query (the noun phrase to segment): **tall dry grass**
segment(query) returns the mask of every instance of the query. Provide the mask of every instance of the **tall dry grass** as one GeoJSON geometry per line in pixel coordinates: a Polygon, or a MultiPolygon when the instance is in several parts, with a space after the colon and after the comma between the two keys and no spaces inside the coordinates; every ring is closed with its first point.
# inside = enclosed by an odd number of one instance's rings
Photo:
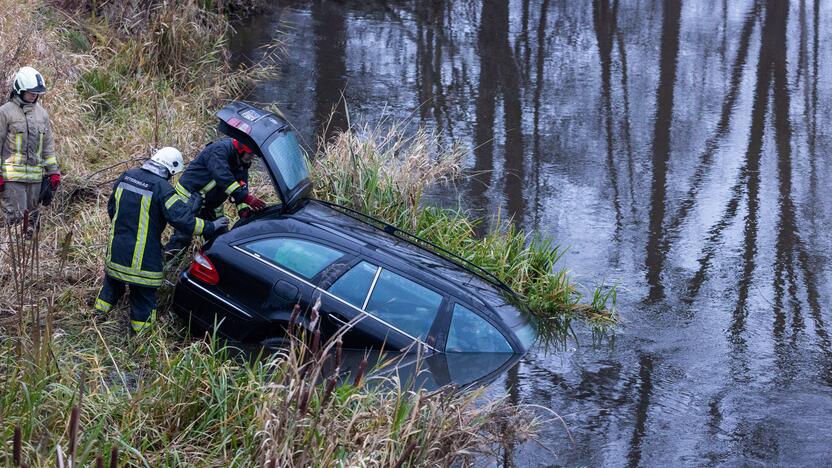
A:
{"type": "Polygon", "coordinates": [[[212,337],[182,341],[177,321],[165,321],[151,333],[132,340],[124,333],[126,317],[101,323],[67,315],[57,308],[58,297],[32,292],[42,280],[37,235],[29,241],[17,232],[9,260],[13,262],[13,288],[20,301],[15,307],[21,326],[8,325],[0,335],[0,370],[4,379],[0,391],[0,439],[11,442],[0,449],[0,460],[12,466],[87,466],[109,458],[121,466],[289,466],[426,466],[468,464],[473,456],[492,455],[505,444],[525,441],[542,422],[503,400],[482,401],[480,392],[460,394],[450,387],[430,392],[369,367],[366,358],[351,374],[344,370],[340,337],[321,344],[317,309],[310,310],[311,330],[291,325],[290,344],[269,357],[250,356],[212,337]]]}

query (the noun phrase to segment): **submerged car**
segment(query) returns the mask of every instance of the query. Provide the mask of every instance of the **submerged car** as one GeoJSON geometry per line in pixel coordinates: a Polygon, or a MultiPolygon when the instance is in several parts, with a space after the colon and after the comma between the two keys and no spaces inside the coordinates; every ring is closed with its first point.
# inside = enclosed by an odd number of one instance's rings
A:
{"type": "Polygon", "coordinates": [[[206,243],[187,271],[181,273],[174,293],[174,310],[194,327],[215,331],[223,336],[241,342],[279,342],[285,335],[296,305],[300,305],[300,326],[319,326],[324,339],[340,332],[346,348],[410,351],[416,349],[428,353],[525,353],[537,337],[533,325],[514,292],[506,285],[486,271],[418,237],[349,208],[310,198],[311,188],[306,159],[287,121],[276,114],[236,101],[218,111],[219,131],[246,144],[261,156],[281,202],[237,223],[232,230],[206,243]],[[318,319],[312,318],[314,307],[318,312],[318,319]]]}

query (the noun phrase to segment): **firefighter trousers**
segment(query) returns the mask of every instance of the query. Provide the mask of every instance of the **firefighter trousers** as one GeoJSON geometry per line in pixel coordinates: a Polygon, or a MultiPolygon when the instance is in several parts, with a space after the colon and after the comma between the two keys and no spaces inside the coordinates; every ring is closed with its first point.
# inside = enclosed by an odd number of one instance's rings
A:
{"type": "Polygon", "coordinates": [[[34,226],[36,222],[38,214],[40,192],[41,186],[40,182],[32,183],[28,182],[6,181],[6,189],[2,194],[2,209],[6,218],[6,222],[10,224],[18,224],[23,220],[25,212],[29,211],[28,226],[34,226]]]}
{"type": "Polygon", "coordinates": [[[103,285],[95,303],[95,309],[107,315],[124,295],[127,286],[129,286],[129,294],[131,326],[132,330],[137,333],[151,327],[152,323],[155,319],[157,306],[156,297],[157,288],[137,285],[120,281],[105,274],[103,285]]]}

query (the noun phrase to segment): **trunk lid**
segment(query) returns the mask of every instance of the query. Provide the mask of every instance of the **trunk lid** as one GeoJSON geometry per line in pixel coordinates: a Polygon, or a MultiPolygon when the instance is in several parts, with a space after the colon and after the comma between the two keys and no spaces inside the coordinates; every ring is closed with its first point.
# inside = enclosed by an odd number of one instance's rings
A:
{"type": "Polygon", "coordinates": [[[218,131],[244,144],[261,157],[271,177],[285,210],[291,211],[299,203],[308,196],[312,189],[306,158],[289,124],[284,118],[266,110],[260,109],[243,102],[236,101],[230,103],[218,111],[216,115],[219,120],[218,131]]]}

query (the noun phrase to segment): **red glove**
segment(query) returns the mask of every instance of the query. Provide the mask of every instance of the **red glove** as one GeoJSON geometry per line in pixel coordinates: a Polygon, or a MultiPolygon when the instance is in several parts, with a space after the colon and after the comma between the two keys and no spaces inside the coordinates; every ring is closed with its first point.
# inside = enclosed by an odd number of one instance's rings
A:
{"type": "Polygon", "coordinates": [[[238,211],[239,216],[244,219],[249,218],[247,217],[251,216],[252,210],[249,208],[243,208],[238,211]]]}
{"type": "Polygon", "coordinates": [[[5,181],[1,175],[0,177],[0,192],[4,192],[5,190],[5,181]]]}
{"type": "Polygon", "coordinates": [[[61,180],[61,175],[57,173],[55,174],[50,175],[49,180],[50,187],[52,191],[55,191],[59,185],[61,180]]]}
{"type": "Polygon", "coordinates": [[[262,200],[249,194],[244,200],[244,203],[248,204],[254,211],[258,211],[263,209],[266,207],[266,203],[262,200]]]}

